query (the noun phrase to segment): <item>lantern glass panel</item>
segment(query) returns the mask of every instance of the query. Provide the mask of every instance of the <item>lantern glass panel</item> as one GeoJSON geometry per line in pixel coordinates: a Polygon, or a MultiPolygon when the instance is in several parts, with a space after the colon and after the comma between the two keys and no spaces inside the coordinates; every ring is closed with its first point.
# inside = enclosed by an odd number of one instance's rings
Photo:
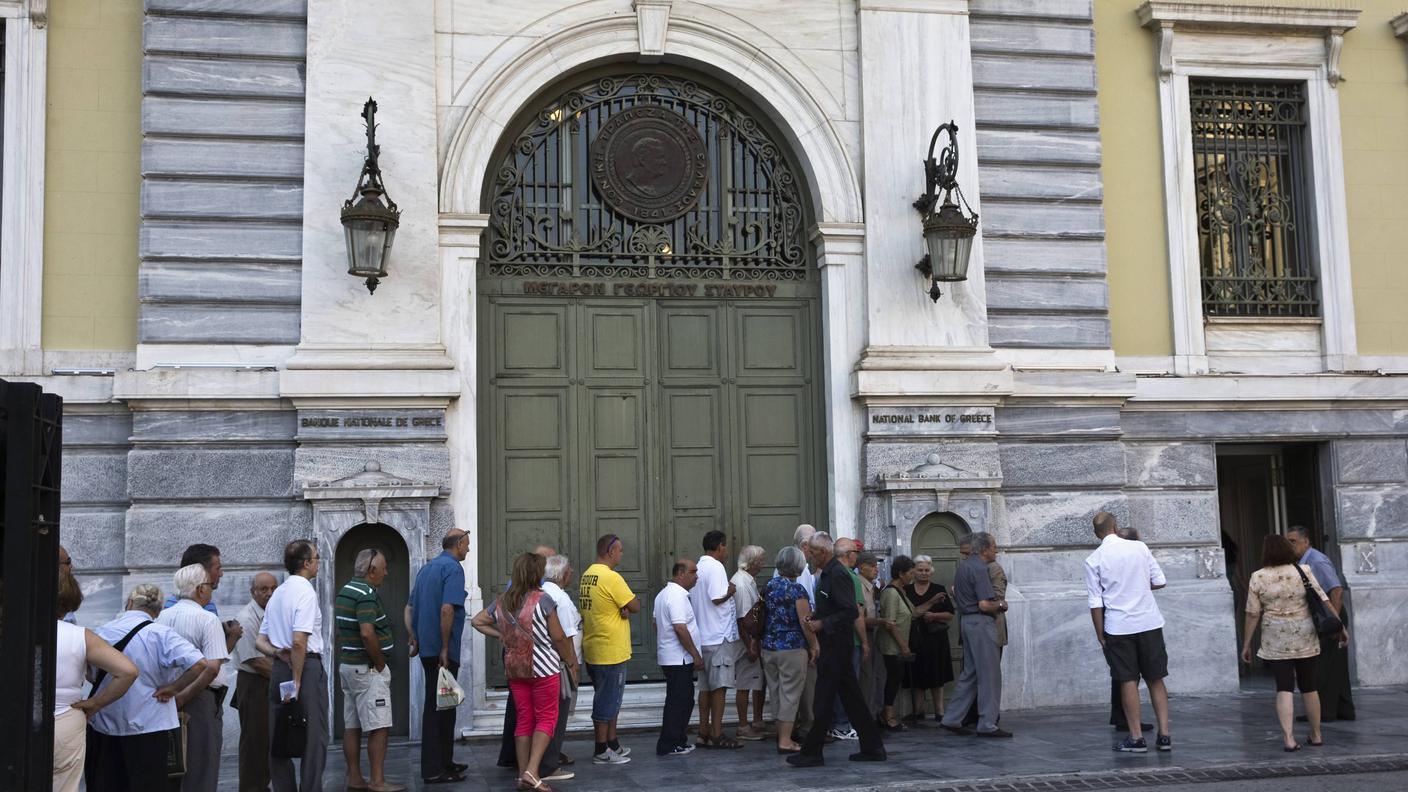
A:
{"type": "Polygon", "coordinates": [[[391,239],[384,221],[368,218],[348,219],[345,223],[346,238],[349,258],[349,274],[361,277],[384,277],[386,273],[384,267],[385,258],[391,239]]]}

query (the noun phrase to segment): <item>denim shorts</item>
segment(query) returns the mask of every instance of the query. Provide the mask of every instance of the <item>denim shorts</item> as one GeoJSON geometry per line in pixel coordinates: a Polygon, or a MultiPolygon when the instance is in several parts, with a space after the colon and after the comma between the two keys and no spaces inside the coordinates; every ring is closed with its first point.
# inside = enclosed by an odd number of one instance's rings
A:
{"type": "Polygon", "coordinates": [[[617,664],[599,665],[587,664],[587,669],[593,685],[592,720],[603,723],[616,720],[623,700],[627,662],[617,664]]]}

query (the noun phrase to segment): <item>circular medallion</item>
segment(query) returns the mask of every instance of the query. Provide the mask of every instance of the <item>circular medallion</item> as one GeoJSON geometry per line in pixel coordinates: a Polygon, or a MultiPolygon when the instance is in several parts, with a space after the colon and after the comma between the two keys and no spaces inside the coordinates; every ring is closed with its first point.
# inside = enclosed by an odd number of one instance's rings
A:
{"type": "Polygon", "coordinates": [[[705,144],[697,130],[680,114],[659,106],[643,105],[630,108],[613,115],[601,128],[592,144],[590,155],[593,181],[605,201],[616,211],[634,220],[656,223],[672,220],[688,212],[699,199],[707,179],[707,158],[705,144]]]}

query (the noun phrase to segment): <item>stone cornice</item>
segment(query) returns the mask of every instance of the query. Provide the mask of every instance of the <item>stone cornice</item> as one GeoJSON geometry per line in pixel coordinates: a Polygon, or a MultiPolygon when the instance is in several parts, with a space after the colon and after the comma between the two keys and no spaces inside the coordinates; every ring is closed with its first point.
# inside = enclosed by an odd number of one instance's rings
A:
{"type": "Polygon", "coordinates": [[[1167,80],[1173,71],[1173,39],[1176,30],[1193,30],[1205,32],[1233,32],[1272,35],[1301,35],[1322,37],[1324,41],[1326,76],[1331,86],[1337,86],[1343,77],[1339,65],[1344,33],[1357,26],[1361,11],[1353,9],[1275,6],[1271,5],[1226,5],[1174,0],[1149,0],[1135,11],[1140,24],[1159,33],[1158,71],[1161,80],[1167,80]]]}

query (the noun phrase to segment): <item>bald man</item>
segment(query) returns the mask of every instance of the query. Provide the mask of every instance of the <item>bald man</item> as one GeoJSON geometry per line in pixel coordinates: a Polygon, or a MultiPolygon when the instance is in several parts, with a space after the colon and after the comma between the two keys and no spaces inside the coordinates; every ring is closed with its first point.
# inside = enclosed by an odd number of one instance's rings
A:
{"type": "Polygon", "coordinates": [[[278,584],[277,577],[267,572],[258,572],[251,580],[250,591],[251,599],[238,614],[237,619],[243,631],[232,652],[231,659],[237,670],[236,686],[232,704],[238,711],[240,724],[239,757],[239,792],[264,792],[270,784],[269,759],[269,682],[272,672],[272,659],[259,652],[255,645],[264,617],[267,604],[278,584]]]}
{"type": "Polygon", "coordinates": [[[405,615],[409,636],[410,655],[418,655],[424,671],[424,702],[422,714],[421,770],[423,782],[432,784],[462,782],[467,765],[453,761],[456,709],[437,710],[437,677],[442,668],[457,677],[465,618],[466,584],[462,562],[467,556],[470,542],[468,533],[459,529],[450,529],[442,540],[443,553],[425,564],[417,575],[405,615]]]}

